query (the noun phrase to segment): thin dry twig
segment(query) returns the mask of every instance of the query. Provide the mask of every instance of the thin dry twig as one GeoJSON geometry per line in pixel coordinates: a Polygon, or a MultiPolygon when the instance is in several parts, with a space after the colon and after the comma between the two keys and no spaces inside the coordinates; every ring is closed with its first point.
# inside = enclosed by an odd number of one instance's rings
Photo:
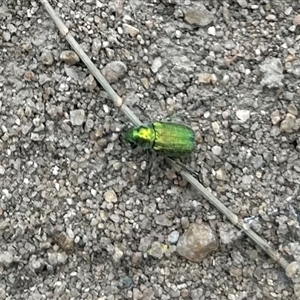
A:
{"type": "MultiPolygon", "coordinates": [[[[181,168],[175,161],[170,158],[167,158],[167,162],[172,166],[208,201],[229,219],[235,226],[244,231],[247,236],[249,237],[263,250],[276,262],[280,264],[285,269],[290,263],[285,259],[268,244],[267,241],[262,238],[249,228],[246,224],[227,208],[213,195],[189,173],[181,168]]],[[[74,50],[85,64],[90,71],[108,94],[113,101],[115,106],[121,110],[136,127],[142,124],[134,113],[124,104],[122,100],[113,89],[82,49],[70,33],[68,29],[56,14],[47,0],[39,0],[43,5],[57,26],[62,35],[64,36],[74,50]]]]}
{"type": "MultiPolygon", "coordinates": [[[[249,226],[240,219],[225,206],[188,172],[184,170],[181,170],[180,173],[192,186],[198,190],[201,195],[213,205],[231,221],[235,226],[244,231],[247,236],[249,237],[262,249],[275,261],[279,263],[284,269],[288,266],[289,262],[280,256],[280,254],[273,249],[267,242],[266,240],[262,238],[252,230],[251,230],[249,226]]],[[[172,159],[169,162],[175,169],[179,167],[172,159]]]]}

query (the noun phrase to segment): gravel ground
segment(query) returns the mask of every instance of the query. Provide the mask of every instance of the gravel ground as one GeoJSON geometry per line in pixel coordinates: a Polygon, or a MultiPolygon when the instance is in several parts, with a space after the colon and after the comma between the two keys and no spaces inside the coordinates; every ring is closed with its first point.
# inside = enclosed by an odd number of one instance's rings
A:
{"type": "MultiPolygon", "coordinates": [[[[59,34],[54,24],[39,1],[3,0],[0,7],[0,184],[1,188],[0,209],[0,299],[231,299],[299,299],[300,292],[285,274],[284,270],[270,259],[201,197],[159,158],[151,172],[149,185],[145,184],[144,172],[149,160],[141,149],[132,149],[119,139],[119,133],[129,122],[114,108],[105,92],[96,83],[85,67],[72,52],[68,44],[59,34]],[[216,250],[197,263],[187,259],[177,251],[177,243],[188,229],[198,224],[210,229],[220,242],[216,250]]],[[[299,205],[300,163],[300,5],[299,1],[253,1],[116,0],[59,1],[53,0],[52,4],[89,56],[131,108],[146,122],[175,114],[180,121],[192,127],[196,132],[197,150],[186,163],[200,173],[201,182],[242,219],[251,218],[255,231],[265,238],[289,261],[300,260],[300,209],[299,205]]]]}

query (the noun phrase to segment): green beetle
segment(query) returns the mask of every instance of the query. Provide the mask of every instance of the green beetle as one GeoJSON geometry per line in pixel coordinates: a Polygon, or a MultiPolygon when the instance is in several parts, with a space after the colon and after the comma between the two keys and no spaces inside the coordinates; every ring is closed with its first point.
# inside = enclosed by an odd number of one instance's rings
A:
{"type": "Polygon", "coordinates": [[[157,153],[176,158],[177,157],[185,156],[190,154],[194,151],[195,147],[195,134],[193,130],[188,126],[176,123],[166,122],[160,122],[156,121],[151,124],[131,128],[125,131],[124,135],[124,139],[131,144],[140,146],[145,149],[153,149],[157,153]]]}

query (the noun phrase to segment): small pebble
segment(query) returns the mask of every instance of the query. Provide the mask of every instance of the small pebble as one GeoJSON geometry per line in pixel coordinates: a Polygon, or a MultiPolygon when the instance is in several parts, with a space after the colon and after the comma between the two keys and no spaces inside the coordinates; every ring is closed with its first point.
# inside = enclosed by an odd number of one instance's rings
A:
{"type": "Polygon", "coordinates": [[[159,69],[162,65],[162,62],[161,57],[156,57],[153,62],[151,68],[151,69],[153,73],[157,73],[159,69]]]}
{"type": "Polygon", "coordinates": [[[210,27],[209,26],[207,33],[208,31],[208,34],[215,36],[216,34],[216,30],[214,26],[210,27]]]}
{"type": "Polygon", "coordinates": [[[297,27],[298,26],[300,25],[300,14],[297,14],[294,18],[294,23],[297,27]]]}
{"type": "Polygon", "coordinates": [[[97,86],[97,82],[92,74],[89,74],[86,78],[84,83],[84,87],[88,90],[92,92],[97,86]]]}
{"type": "Polygon", "coordinates": [[[45,65],[50,66],[53,64],[54,60],[53,56],[51,52],[52,51],[46,50],[44,50],[40,58],[41,62],[45,65]]]}
{"type": "Polygon", "coordinates": [[[215,134],[218,134],[220,131],[220,126],[218,122],[212,122],[212,128],[215,134]]]}
{"type": "Polygon", "coordinates": [[[222,148],[220,146],[216,145],[212,147],[212,151],[214,155],[219,156],[221,154],[222,148]]]}
{"type": "Polygon", "coordinates": [[[293,115],[289,113],[287,113],[285,118],[281,123],[280,127],[281,131],[289,133],[293,132],[293,128],[295,124],[296,117],[293,115]]]}
{"type": "Polygon", "coordinates": [[[179,238],[179,233],[178,231],[175,231],[171,232],[168,236],[168,242],[171,244],[176,244],[179,238]]]}
{"type": "Polygon", "coordinates": [[[105,201],[111,203],[116,203],[118,200],[117,196],[114,190],[110,189],[111,190],[107,190],[104,195],[105,201]]]}
{"type": "Polygon", "coordinates": [[[247,1],[245,0],[237,0],[237,2],[242,8],[246,8],[248,5],[247,1]]]}
{"type": "Polygon", "coordinates": [[[5,169],[1,164],[0,166],[0,175],[4,175],[5,173],[5,169]]]}
{"type": "Polygon", "coordinates": [[[207,84],[211,84],[215,85],[217,82],[217,78],[215,74],[203,73],[202,73],[198,75],[198,82],[201,83],[207,84]]]}
{"type": "Polygon", "coordinates": [[[243,123],[247,121],[249,119],[250,115],[250,111],[248,110],[238,110],[236,113],[236,115],[241,122],[243,123]]]}
{"type": "Polygon", "coordinates": [[[293,9],[291,6],[287,8],[284,13],[285,13],[285,15],[289,16],[293,10],[293,9]]]}
{"type": "Polygon", "coordinates": [[[298,114],[298,110],[294,103],[292,103],[288,105],[287,109],[288,113],[293,114],[291,115],[297,116],[298,114]]]}
{"type": "Polygon", "coordinates": [[[18,30],[17,29],[14,25],[10,23],[10,24],[7,25],[7,29],[8,29],[10,33],[14,33],[18,30]]]}
{"type": "Polygon", "coordinates": [[[13,262],[13,256],[11,252],[7,251],[3,251],[1,252],[0,253],[0,266],[2,266],[9,267],[13,262]]]}
{"type": "Polygon", "coordinates": [[[226,173],[226,171],[222,168],[221,168],[217,170],[216,173],[216,179],[223,181],[227,181],[228,179],[226,173]]]}
{"type": "Polygon", "coordinates": [[[4,31],[2,35],[5,42],[6,40],[6,42],[10,41],[11,37],[11,35],[9,31],[4,31]]]}
{"type": "Polygon", "coordinates": [[[149,80],[148,79],[144,77],[145,78],[141,78],[141,81],[145,89],[149,89],[150,85],[149,80]]]}
{"type": "Polygon", "coordinates": [[[203,4],[199,3],[200,4],[194,3],[196,4],[191,5],[184,10],[184,20],[189,24],[197,26],[206,26],[213,22],[214,18],[213,14],[209,11],[206,8],[203,4]]]}
{"type": "Polygon", "coordinates": [[[140,31],[135,27],[128,24],[123,24],[122,26],[125,34],[127,34],[131,36],[132,37],[134,37],[138,35],[140,31]]]}
{"type": "Polygon", "coordinates": [[[280,59],[278,58],[267,58],[261,63],[260,68],[261,72],[263,73],[263,77],[262,78],[261,83],[263,86],[267,86],[269,88],[279,88],[283,86],[282,82],[284,78],[283,71],[283,66],[280,59]]]}
{"type": "Polygon", "coordinates": [[[102,44],[100,39],[96,38],[94,40],[93,38],[92,47],[92,53],[94,56],[98,56],[99,55],[102,44]]]}
{"type": "Polygon", "coordinates": [[[298,262],[296,261],[291,262],[288,266],[287,266],[285,270],[287,277],[291,278],[292,279],[295,275],[295,273],[296,275],[298,271],[299,273],[300,267],[300,266],[298,262]]]}
{"type": "Polygon", "coordinates": [[[203,223],[201,224],[193,223],[180,238],[177,245],[177,250],[180,255],[186,258],[191,261],[195,262],[199,262],[201,261],[210,254],[218,249],[219,243],[217,237],[213,231],[210,226],[203,223]]]}
{"type": "Polygon", "coordinates": [[[280,115],[279,110],[276,110],[272,112],[271,115],[271,120],[273,125],[275,125],[279,123],[281,119],[280,115]]]}
{"type": "Polygon", "coordinates": [[[79,62],[80,60],[80,59],[76,53],[74,51],[70,50],[66,50],[61,53],[60,58],[61,60],[69,65],[73,65],[79,62]]]}
{"type": "Polygon", "coordinates": [[[252,177],[251,175],[244,175],[242,178],[243,185],[244,184],[250,184],[251,183],[253,178],[252,177]]]}
{"type": "Polygon", "coordinates": [[[75,126],[80,126],[84,123],[86,119],[85,115],[85,111],[82,109],[78,109],[70,111],[70,120],[72,125],[75,126]]]}
{"type": "Polygon", "coordinates": [[[157,241],[153,242],[149,250],[148,251],[149,254],[154,257],[158,259],[160,259],[162,258],[164,253],[167,249],[164,244],[161,243],[157,241]]]}
{"type": "Polygon", "coordinates": [[[160,215],[155,216],[155,218],[156,224],[164,226],[171,226],[173,222],[164,214],[160,215]]]}
{"type": "Polygon", "coordinates": [[[113,62],[109,62],[101,71],[103,75],[109,83],[114,83],[118,81],[125,76],[125,75],[127,71],[127,67],[123,62],[119,61],[111,61],[113,62]]]}

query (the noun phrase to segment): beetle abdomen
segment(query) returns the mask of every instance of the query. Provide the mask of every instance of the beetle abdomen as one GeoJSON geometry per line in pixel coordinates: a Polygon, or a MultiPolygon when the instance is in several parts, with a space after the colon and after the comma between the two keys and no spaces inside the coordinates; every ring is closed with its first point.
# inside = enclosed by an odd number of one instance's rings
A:
{"type": "Polygon", "coordinates": [[[164,154],[169,156],[176,157],[187,155],[194,151],[195,147],[195,135],[193,130],[189,127],[181,124],[165,122],[154,122],[152,125],[155,132],[155,137],[153,145],[153,148],[156,152],[164,154]]]}

